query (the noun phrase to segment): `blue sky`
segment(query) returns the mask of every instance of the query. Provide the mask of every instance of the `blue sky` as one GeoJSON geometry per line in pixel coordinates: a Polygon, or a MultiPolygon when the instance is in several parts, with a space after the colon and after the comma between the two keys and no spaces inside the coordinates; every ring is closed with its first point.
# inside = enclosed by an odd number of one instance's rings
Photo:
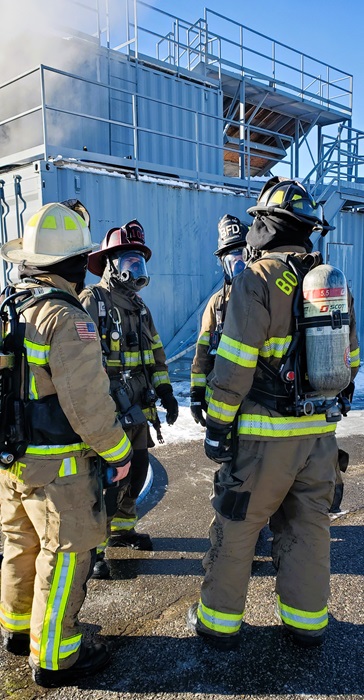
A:
{"type": "Polygon", "coordinates": [[[306,0],[302,3],[291,3],[286,0],[262,0],[258,2],[242,0],[210,0],[206,2],[202,0],[154,0],[153,6],[192,22],[203,16],[204,6],[284,43],[354,76],[353,128],[364,130],[364,2],[360,0],[348,0],[344,3],[338,0],[306,0]]]}

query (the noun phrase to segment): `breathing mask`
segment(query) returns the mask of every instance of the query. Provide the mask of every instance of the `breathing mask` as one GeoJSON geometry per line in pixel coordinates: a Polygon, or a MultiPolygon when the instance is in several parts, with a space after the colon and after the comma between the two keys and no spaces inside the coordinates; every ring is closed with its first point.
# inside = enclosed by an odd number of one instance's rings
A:
{"type": "Polygon", "coordinates": [[[115,252],[111,259],[117,277],[120,282],[137,291],[148,285],[150,279],[148,275],[145,258],[139,251],[130,250],[123,252],[119,250],[115,252]]]}
{"type": "Polygon", "coordinates": [[[243,248],[238,248],[234,250],[231,250],[227,253],[221,257],[221,263],[223,267],[224,271],[225,282],[228,284],[232,284],[232,279],[242,272],[245,266],[243,255],[243,248]]]}

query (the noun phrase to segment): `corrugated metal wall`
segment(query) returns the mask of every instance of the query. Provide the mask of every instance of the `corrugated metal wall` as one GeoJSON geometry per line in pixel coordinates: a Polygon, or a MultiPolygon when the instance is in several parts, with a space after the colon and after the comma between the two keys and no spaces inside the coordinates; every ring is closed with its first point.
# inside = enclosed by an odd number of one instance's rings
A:
{"type": "MultiPolygon", "coordinates": [[[[213,253],[217,244],[217,221],[226,212],[248,219],[245,210],[253,201],[243,196],[218,188],[192,189],[188,186],[167,185],[157,181],[149,182],[138,181],[106,171],[74,167],[58,167],[43,163],[35,164],[39,169],[39,176],[34,176],[34,163],[6,175],[5,196],[12,196],[13,186],[13,174],[19,172],[26,187],[26,199],[32,204],[24,219],[44,203],[74,198],[80,199],[90,211],[92,238],[99,243],[109,228],[120,225],[134,218],[138,219],[145,228],[147,245],[152,248],[153,254],[148,266],[151,279],[150,285],[143,292],[143,297],[152,310],[158,330],[165,344],[169,342],[207,296],[221,276],[221,270],[213,253]]],[[[16,237],[15,219],[12,213],[8,228],[9,237],[16,237]]]]}
{"type": "Polygon", "coordinates": [[[337,215],[332,223],[336,228],[325,237],[320,239],[320,249],[326,262],[341,269],[345,274],[350,289],[354,297],[358,332],[360,345],[362,349],[362,360],[364,355],[364,321],[363,317],[364,311],[363,305],[364,289],[364,212],[342,211],[337,215]]]}
{"type": "MultiPolygon", "coordinates": [[[[146,234],[146,241],[154,253],[148,265],[151,280],[150,285],[143,292],[143,297],[151,309],[164,344],[169,343],[188,320],[222,277],[221,270],[213,253],[217,244],[217,221],[225,212],[236,215],[248,222],[252,219],[244,212],[255,201],[225,188],[207,187],[196,189],[182,183],[148,179],[144,181],[100,169],[76,166],[56,166],[42,161],[11,171],[5,175],[5,195],[11,211],[7,219],[9,239],[16,236],[16,223],[13,179],[16,174],[21,174],[22,193],[27,203],[25,220],[44,203],[76,197],[82,201],[90,211],[92,236],[99,243],[108,229],[136,218],[143,224],[146,234]]],[[[363,297],[364,291],[363,262],[364,256],[364,213],[341,212],[334,222],[336,229],[319,242],[326,261],[343,269],[355,299],[358,330],[361,345],[364,349],[363,297]]],[[[90,276],[88,281],[94,283],[97,279],[90,276]]]]}

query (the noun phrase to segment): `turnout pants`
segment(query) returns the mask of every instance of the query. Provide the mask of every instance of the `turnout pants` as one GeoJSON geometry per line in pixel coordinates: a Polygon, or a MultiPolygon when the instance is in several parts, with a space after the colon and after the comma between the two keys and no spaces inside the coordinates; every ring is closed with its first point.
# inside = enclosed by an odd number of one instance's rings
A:
{"type": "Polygon", "coordinates": [[[136,504],[137,498],[143,486],[148,473],[149,457],[147,446],[148,436],[148,424],[146,423],[126,432],[131,442],[133,449],[133,455],[128,476],[118,487],[110,488],[105,491],[105,499],[107,514],[107,535],[105,540],[97,545],[97,550],[98,558],[104,558],[103,553],[107,546],[110,535],[114,535],[131,530],[135,527],[138,521],[137,508],[136,504]]]}
{"type": "Polygon", "coordinates": [[[90,460],[84,457],[72,457],[64,460],[39,461],[31,466],[17,463],[9,470],[1,470],[0,481],[1,523],[4,536],[4,559],[1,572],[1,591],[0,624],[4,631],[14,633],[30,633],[30,655],[35,664],[50,670],[66,669],[75,663],[79,654],[82,636],[77,618],[86,594],[86,582],[91,574],[94,563],[96,545],[106,534],[106,513],[95,469],[90,460]],[[52,481],[44,483],[44,475],[53,476],[52,481]]]}
{"type": "Polygon", "coordinates": [[[205,573],[198,610],[198,629],[206,633],[219,636],[238,633],[243,620],[247,590],[256,543],[260,531],[270,517],[278,512],[271,525],[273,532],[276,526],[275,561],[277,568],[276,589],[279,614],[284,624],[293,631],[316,636],[323,633],[328,622],[327,603],[329,592],[330,562],[330,522],[328,513],[333,497],[338,446],[334,435],[316,438],[255,441],[239,439],[238,453],[234,464],[224,464],[215,475],[214,492],[212,499],[215,515],[210,530],[211,547],[203,559],[205,573]]]}

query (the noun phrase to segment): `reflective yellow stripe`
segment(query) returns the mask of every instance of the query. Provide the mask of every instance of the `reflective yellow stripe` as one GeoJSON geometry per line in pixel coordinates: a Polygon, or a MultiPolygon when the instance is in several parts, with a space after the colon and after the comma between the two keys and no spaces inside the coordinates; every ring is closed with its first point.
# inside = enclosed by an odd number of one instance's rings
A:
{"type": "MultiPolygon", "coordinates": [[[[123,355],[123,362],[121,362],[121,359],[107,359],[107,366],[123,366],[128,368],[135,367],[142,365],[141,356],[139,352],[124,352],[123,355]]],[[[152,350],[144,350],[143,352],[145,364],[155,364],[154,354],[153,354],[152,350]]]]}
{"type": "Polygon", "coordinates": [[[58,473],[59,477],[63,477],[77,474],[77,463],[76,458],[74,456],[63,459],[61,466],[58,473]]]}
{"type": "Polygon", "coordinates": [[[156,408],[147,407],[142,409],[144,415],[147,419],[148,420],[152,421],[156,418],[157,412],[156,408]]]}
{"type": "Polygon", "coordinates": [[[138,521],[138,517],[132,518],[119,518],[115,517],[112,521],[111,526],[111,532],[118,532],[122,530],[129,530],[133,529],[136,525],[138,521]]]}
{"type": "Polygon", "coordinates": [[[279,594],[277,597],[278,609],[283,622],[288,625],[296,628],[310,630],[317,630],[322,629],[328,625],[328,608],[325,606],[322,610],[315,612],[305,611],[293,608],[282,603],[279,594]]]}
{"type": "Polygon", "coordinates": [[[282,358],[285,355],[292,340],[292,336],[290,334],[284,338],[277,337],[273,337],[266,340],[263,346],[259,351],[259,355],[263,357],[263,358],[272,357],[282,358]]]}
{"type": "Polygon", "coordinates": [[[216,354],[238,365],[250,368],[255,368],[257,363],[259,349],[239,342],[223,334],[222,335],[216,354]]]}
{"type": "Polygon", "coordinates": [[[26,451],[26,454],[37,455],[59,455],[71,452],[76,452],[84,450],[90,447],[85,443],[74,443],[76,444],[64,445],[43,445],[39,446],[29,445],[26,451]]]}
{"type": "Polygon", "coordinates": [[[350,361],[351,367],[358,367],[360,364],[360,350],[358,347],[357,349],[351,352],[350,353],[350,361]]]}
{"type": "Polygon", "coordinates": [[[205,387],[206,385],[206,376],[205,374],[201,374],[191,373],[191,387],[200,387],[198,386],[205,387]]]}
{"type": "Polygon", "coordinates": [[[162,372],[154,372],[152,376],[152,381],[153,385],[155,388],[162,384],[166,384],[170,385],[170,382],[168,372],[164,371],[162,372]]]}
{"type": "Polygon", "coordinates": [[[209,332],[204,332],[198,337],[197,344],[200,345],[208,346],[210,342],[210,336],[209,332]]]}
{"type": "Polygon", "coordinates": [[[59,654],[61,643],[62,627],[64,615],[70,594],[77,564],[77,554],[72,552],[62,552],[58,553],[52,582],[46,606],[44,621],[40,644],[40,667],[58,671],[59,665],[59,654]]]}
{"type": "Polygon", "coordinates": [[[158,334],[156,334],[153,338],[152,350],[155,350],[163,347],[161,340],[158,334]]]}
{"type": "Polygon", "coordinates": [[[27,352],[27,359],[29,364],[34,364],[42,366],[48,364],[50,348],[50,345],[43,345],[35,343],[25,338],[24,341],[24,346],[27,352]]]}
{"type": "Polygon", "coordinates": [[[238,411],[240,404],[232,406],[215,400],[211,397],[209,401],[208,408],[208,414],[210,417],[218,419],[222,421],[230,423],[233,421],[237,411],[238,411]]]}
{"type": "Polygon", "coordinates": [[[325,414],[319,414],[311,416],[293,417],[273,417],[256,414],[240,414],[238,421],[238,433],[241,435],[254,435],[263,437],[286,438],[303,435],[323,434],[336,432],[336,423],[327,423],[325,414]]]}
{"type": "Polygon", "coordinates": [[[106,548],[108,543],[108,539],[105,540],[97,546],[96,550],[97,554],[104,552],[106,548]]]}
{"type": "Polygon", "coordinates": [[[112,462],[120,461],[124,459],[127,455],[131,448],[130,442],[125,433],[123,437],[115,447],[103,452],[99,453],[101,457],[107,461],[112,462]]]}
{"type": "Polygon", "coordinates": [[[77,651],[81,645],[82,633],[79,634],[67,639],[63,639],[60,646],[59,653],[59,658],[61,659],[66,658],[77,651]]]}
{"type": "Polygon", "coordinates": [[[18,632],[28,631],[30,628],[31,610],[27,613],[19,614],[6,610],[3,605],[0,605],[0,622],[3,627],[8,630],[18,632]]]}
{"type": "Polygon", "coordinates": [[[200,599],[197,612],[197,616],[201,623],[208,628],[214,631],[228,634],[237,633],[239,630],[244,617],[244,611],[240,614],[229,614],[214,610],[205,606],[200,599]]]}
{"type": "Polygon", "coordinates": [[[33,373],[30,369],[29,372],[29,397],[34,400],[37,400],[39,397],[36,385],[35,378],[33,373]]]}

